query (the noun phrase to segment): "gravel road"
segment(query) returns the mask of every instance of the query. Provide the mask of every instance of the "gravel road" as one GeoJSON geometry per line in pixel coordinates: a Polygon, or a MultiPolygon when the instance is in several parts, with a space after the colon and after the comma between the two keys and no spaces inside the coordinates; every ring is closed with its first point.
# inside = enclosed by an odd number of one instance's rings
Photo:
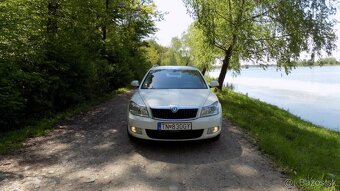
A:
{"type": "MultiPolygon", "coordinates": [[[[190,190],[196,191],[203,190],[253,190],[264,191],[289,190],[284,183],[286,177],[275,169],[269,159],[262,155],[238,127],[232,125],[224,119],[224,127],[220,141],[215,142],[211,141],[172,143],[146,142],[130,142],[126,133],[126,109],[131,92],[117,96],[113,99],[96,107],[91,111],[77,116],[58,125],[55,130],[43,137],[34,138],[27,141],[22,149],[10,155],[0,157],[0,190],[7,191],[26,191],[41,190],[62,191],[89,190],[93,191],[116,190],[167,190],[171,191],[190,190]]],[[[291,191],[297,188],[290,188],[291,191]]]]}

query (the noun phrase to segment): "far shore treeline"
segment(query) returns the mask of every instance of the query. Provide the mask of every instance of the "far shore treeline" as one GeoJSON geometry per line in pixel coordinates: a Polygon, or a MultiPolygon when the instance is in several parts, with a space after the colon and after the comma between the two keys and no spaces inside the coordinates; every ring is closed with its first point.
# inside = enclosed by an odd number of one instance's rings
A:
{"type": "Polygon", "coordinates": [[[326,58],[322,58],[314,62],[315,61],[307,60],[301,60],[293,62],[294,66],[331,66],[340,65],[340,62],[333,57],[330,57],[326,58]]]}
{"type": "MultiPolygon", "coordinates": [[[[333,57],[328,57],[326,58],[320,58],[319,60],[315,61],[303,59],[302,60],[292,61],[291,66],[292,64],[292,67],[305,67],[324,66],[340,66],[340,61],[333,57]]],[[[261,65],[251,64],[243,64],[242,63],[241,68],[261,67],[267,67],[272,66],[270,67],[275,67],[278,65],[274,64],[261,65]]],[[[215,69],[219,68],[221,67],[215,67],[215,69]]]]}

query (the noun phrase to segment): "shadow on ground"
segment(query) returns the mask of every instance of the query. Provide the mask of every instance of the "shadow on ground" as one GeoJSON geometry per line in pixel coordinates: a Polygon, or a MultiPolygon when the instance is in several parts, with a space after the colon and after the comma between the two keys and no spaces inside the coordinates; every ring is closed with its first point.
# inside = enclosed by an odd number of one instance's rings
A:
{"type": "Polygon", "coordinates": [[[143,141],[131,142],[128,138],[126,132],[126,109],[131,93],[118,96],[114,99],[95,108],[91,111],[61,124],[47,136],[32,139],[28,141],[23,149],[11,155],[0,157],[0,190],[134,190],[225,190],[230,189],[253,190],[281,190],[282,184],[279,173],[273,171],[270,164],[255,152],[251,145],[247,145],[241,137],[240,132],[236,130],[226,121],[220,140],[216,142],[208,140],[203,141],[172,143],[166,142],[147,142],[143,141]]]}
{"type": "Polygon", "coordinates": [[[195,141],[187,142],[171,142],[149,141],[145,141],[137,140],[132,143],[136,152],[146,158],[151,160],[177,164],[188,164],[192,165],[213,163],[233,159],[238,157],[242,154],[242,150],[241,146],[233,137],[233,133],[224,127],[222,135],[218,141],[208,140],[195,141]]]}

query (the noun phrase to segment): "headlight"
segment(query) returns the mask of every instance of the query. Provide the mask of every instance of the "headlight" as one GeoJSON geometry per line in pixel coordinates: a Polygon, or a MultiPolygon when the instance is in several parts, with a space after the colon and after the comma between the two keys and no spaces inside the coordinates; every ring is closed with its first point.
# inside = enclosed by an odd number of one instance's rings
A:
{"type": "Polygon", "coordinates": [[[219,104],[217,100],[216,102],[215,102],[212,104],[208,106],[203,107],[201,113],[201,117],[205,117],[219,114],[219,104]]]}
{"type": "Polygon", "coordinates": [[[146,106],[142,106],[135,103],[136,102],[131,101],[129,106],[129,110],[131,114],[140,116],[144,117],[148,117],[149,116],[148,113],[147,108],[146,106]]]}

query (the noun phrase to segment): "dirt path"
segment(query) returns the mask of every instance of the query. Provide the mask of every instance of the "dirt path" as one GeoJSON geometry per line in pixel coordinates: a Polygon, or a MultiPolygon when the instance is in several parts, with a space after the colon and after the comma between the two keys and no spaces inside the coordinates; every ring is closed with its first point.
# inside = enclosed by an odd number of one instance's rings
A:
{"type": "Polygon", "coordinates": [[[229,122],[225,120],[221,139],[217,142],[207,141],[179,143],[138,142],[133,143],[128,140],[126,133],[126,109],[131,92],[118,96],[110,101],[99,106],[87,113],[62,124],[55,130],[46,136],[32,139],[26,143],[24,148],[10,156],[0,157],[0,189],[5,191],[58,190],[62,191],[89,190],[97,191],[102,190],[192,190],[196,191],[201,190],[287,190],[284,184],[284,177],[272,167],[270,161],[261,155],[252,144],[250,144],[237,127],[231,126],[229,122]]]}

